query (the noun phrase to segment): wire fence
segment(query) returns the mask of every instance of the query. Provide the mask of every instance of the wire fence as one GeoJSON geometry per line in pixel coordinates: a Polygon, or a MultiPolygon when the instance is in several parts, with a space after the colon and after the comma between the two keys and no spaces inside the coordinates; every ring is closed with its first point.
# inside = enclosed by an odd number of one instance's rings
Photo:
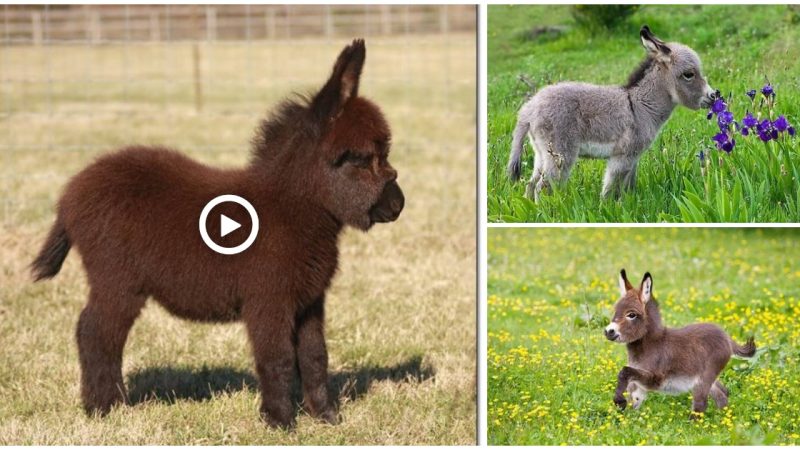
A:
{"type": "MultiPolygon", "coordinates": [[[[320,85],[329,72],[337,52],[354,37],[366,37],[369,53],[363,89],[381,102],[393,105],[391,112],[409,124],[428,121],[439,127],[462,127],[475,121],[475,6],[394,5],[386,6],[162,5],[127,5],[39,6],[3,5],[0,9],[0,153],[4,224],[13,216],[17,220],[31,201],[52,202],[58,193],[53,188],[20,196],[20,184],[38,178],[61,184],[66,175],[56,170],[39,170],[33,165],[48,159],[47,154],[98,153],[145,139],[169,145],[171,132],[197,127],[198,139],[186,139],[194,151],[242,153],[241,141],[225,135],[225,124],[250,124],[250,130],[269,107],[292,91],[306,92],[320,85]],[[40,155],[28,163],[29,155],[40,155]]],[[[429,146],[429,134],[419,133],[408,145],[429,146]]],[[[436,151],[454,151],[447,144],[436,151]]]]}
{"type": "Polygon", "coordinates": [[[148,42],[205,40],[209,42],[224,40],[295,39],[307,37],[333,37],[391,35],[402,33],[445,33],[449,31],[472,31],[475,25],[474,7],[467,5],[444,6],[418,5],[345,6],[259,5],[173,5],[157,6],[135,5],[109,6],[24,6],[4,5],[3,18],[3,39],[6,44],[28,44],[41,45],[54,42],[62,43],[95,44],[138,41],[148,42]]]}

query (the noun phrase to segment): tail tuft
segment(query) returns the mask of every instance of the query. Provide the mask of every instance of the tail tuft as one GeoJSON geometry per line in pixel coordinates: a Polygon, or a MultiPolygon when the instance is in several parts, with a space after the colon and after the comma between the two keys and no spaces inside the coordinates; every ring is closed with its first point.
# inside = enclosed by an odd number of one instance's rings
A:
{"type": "Polygon", "coordinates": [[[530,123],[525,120],[519,119],[513,132],[512,147],[507,169],[508,177],[513,181],[519,180],[521,173],[521,160],[524,149],[524,141],[529,129],[530,123]]]}
{"type": "Polygon", "coordinates": [[[58,273],[71,247],[71,243],[61,220],[57,219],[50,232],[43,246],[38,255],[31,265],[31,270],[35,281],[52,278],[58,273]]]}
{"type": "Polygon", "coordinates": [[[755,355],[756,351],[756,347],[753,336],[751,336],[744,345],[740,345],[733,341],[732,340],[733,353],[738,356],[742,357],[749,358],[755,355]]]}

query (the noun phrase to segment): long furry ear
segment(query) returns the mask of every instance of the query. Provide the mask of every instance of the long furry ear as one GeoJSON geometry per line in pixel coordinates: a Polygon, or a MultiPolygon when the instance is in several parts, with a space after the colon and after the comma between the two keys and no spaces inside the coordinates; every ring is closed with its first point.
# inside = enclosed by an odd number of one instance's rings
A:
{"type": "Polygon", "coordinates": [[[627,278],[625,269],[623,268],[620,272],[619,284],[620,292],[621,296],[625,296],[627,292],[633,288],[633,287],[627,278]]]}
{"type": "Polygon", "coordinates": [[[359,82],[366,55],[365,43],[363,39],[355,39],[353,43],[342,50],[333,68],[332,74],[324,86],[314,97],[311,103],[311,109],[319,120],[326,121],[337,117],[348,100],[358,95],[359,82]]]}
{"type": "Polygon", "coordinates": [[[663,62],[669,62],[671,56],[671,50],[666,43],[654,36],[647,25],[644,25],[640,31],[640,37],[642,44],[647,51],[649,56],[658,61],[663,62]]]}
{"type": "Polygon", "coordinates": [[[640,299],[644,305],[652,299],[652,277],[648,271],[644,276],[640,287],[639,292],[640,299]]]}

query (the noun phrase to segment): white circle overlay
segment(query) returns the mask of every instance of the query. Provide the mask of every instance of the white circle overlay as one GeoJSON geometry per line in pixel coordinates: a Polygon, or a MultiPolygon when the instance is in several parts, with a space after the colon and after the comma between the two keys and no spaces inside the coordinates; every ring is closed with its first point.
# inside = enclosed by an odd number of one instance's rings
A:
{"type": "Polygon", "coordinates": [[[226,255],[234,255],[242,252],[251,246],[255,240],[257,236],[259,228],[259,220],[256,212],[253,206],[246,200],[240,196],[229,194],[218,196],[206,204],[201,213],[199,220],[199,229],[201,237],[206,245],[212,250],[218,253],[226,255]],[[209,237],[205,224],[210,211],[216,206],[226,202],[233,202],[245,208],[250,216],[252,224],[250,235],[244,242],[234,247],[224,247],[217,244],[209,237]]]}

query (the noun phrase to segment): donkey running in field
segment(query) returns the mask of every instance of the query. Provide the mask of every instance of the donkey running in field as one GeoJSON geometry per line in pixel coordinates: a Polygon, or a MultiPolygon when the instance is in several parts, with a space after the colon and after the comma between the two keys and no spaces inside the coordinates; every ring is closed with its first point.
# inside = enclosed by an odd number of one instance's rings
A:
{"type": "Polygon", "coordinates": [[[732,356],[752,357],[757,350],[752,336],[745,345],[736,344],[718,325],[703,323],[676,329],[662,326],[658,304],[652,295],[652,279],[650,273],[646,273],[638,289],[634,288],[628,280],[624,268],[620,273],[619,285],[622,297],[617,301],[612,322],[605,329],[605,335],[610,341],[627,344],[628,364],[619,372],[614,401],[622,410],[628,404],[622,393],[627,389],[633,401],[633,407],[638,408],[644,401],[649,390],[675,394],[692,391],[694,412],[701,413],[707,409],[707,400],[710,393],[718,409],[728,404],[728,391],[717,378],[732,356]]]}
{"type": "Polygon", "coordinates": [[[618,196],[623,189],[632,189],[635,185],[637,163],[642,153],[647,149],[678,103],[694,110],[710,106],[719,94],[709,86],[702,74],[700,58],[692,49],[678,43],[665,43],[654,36],[646,25],[640,31],[641,41],[647,52],[646,58],[629,78],[625,86],[598,86],[584,83],[566,82],[545,87],[521,107],[513,135],[512,146],[507,172],[514,182],[521,176],[521,161],[525,137],[530,139],[535,152],[534,170],[526,189],[526,196],[535,200],[553,182],[566,181],[574,164],[579,156],[608,159],[602,192],[604,197],[610,194],[618,196]]]}
{"type": "MultiPolygon", "coordinates": [[[[250,339],[261,390],[261,417],[271,426],[290,427],[296,422],[290,391],[296,367],[301,378],[305,409],[312,415],[335,424],[339,417],[327,391],[328,356],[323,331],[324,297],[338,264],[338,237],[345,224],[366,231],[375,223],[395,221],[404,207],[404,196],[396,181],[397,173],[388,161],[390,130],[378,106],[358,95],[359,81],[366,54],[364,40],[356,40],[342,51],[327,82],[316,95],[305,101],[288,101],[261,124],[254,139],[252,161],[247,167],[230,171],[209,167],[165,148],[130,147],[102,157],[71,179],[60,199],[55,223],[32,267],[36,281],[57,275],[72,245],[80,252],[90,287],[88,302],[81,313],[76,333],[81,367],[81,395],[86,412],[103,414],[126,399],[121,369],[123,348],[131,327],[150,296],[176,317],[207,322],[244,321],[250,339]],[[198,219],[206,203],[223,194],[235,194],[250,201],[266,231],[244,252],[233,255],[217,254],[204,244],[198,231],[198,219]]],[[[246,211],[242,208],[221,210],[236,222],[248,222],[246,211]]],[[[235,231],[221,241],[235,237],[235,231]]]]}

